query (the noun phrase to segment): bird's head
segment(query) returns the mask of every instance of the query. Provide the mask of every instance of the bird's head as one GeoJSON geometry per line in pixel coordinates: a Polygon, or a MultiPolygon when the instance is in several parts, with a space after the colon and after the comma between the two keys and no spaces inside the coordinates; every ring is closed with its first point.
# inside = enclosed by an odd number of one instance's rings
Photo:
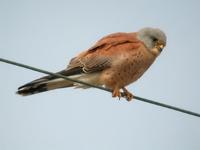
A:
{"type": "Polygon", "coordinates": [[[157,28],[144,28],[140,30],[139,30],[137,34],[139,40],[141,40],[149,50],[151,53],[157,56],[161,53],[163,49],[166,45],[166,40],[167,40],[166,36],[164,32],[157,28]]]}

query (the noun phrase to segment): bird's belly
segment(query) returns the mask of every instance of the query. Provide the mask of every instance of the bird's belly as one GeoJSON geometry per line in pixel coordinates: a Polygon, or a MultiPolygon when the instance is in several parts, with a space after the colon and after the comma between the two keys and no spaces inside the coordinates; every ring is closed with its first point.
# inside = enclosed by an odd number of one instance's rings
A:
{"type": "Polygon", "coordinates": [[[106,87],[112,88],[112,89],[116,87],[121,88],[126,86],[140,78],[149,67],[152,64],[150,63],[148,64],[141,61],[142,62],[131,62],[127,63],[124,65],[122,64],[112,68],[104,71],[101,76],[101,80],[106,87]]]}

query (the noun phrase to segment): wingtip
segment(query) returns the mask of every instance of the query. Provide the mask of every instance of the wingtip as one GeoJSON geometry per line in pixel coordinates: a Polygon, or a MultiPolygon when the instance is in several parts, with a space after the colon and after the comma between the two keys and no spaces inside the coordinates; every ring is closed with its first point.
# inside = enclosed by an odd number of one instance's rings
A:
{"type": "Polygon", "coordinates": [[[21,96],[27,96],[31,94],[26,94],[20,90],[20,88],[17,89],[19,90],[14,93],[21,96]]]}

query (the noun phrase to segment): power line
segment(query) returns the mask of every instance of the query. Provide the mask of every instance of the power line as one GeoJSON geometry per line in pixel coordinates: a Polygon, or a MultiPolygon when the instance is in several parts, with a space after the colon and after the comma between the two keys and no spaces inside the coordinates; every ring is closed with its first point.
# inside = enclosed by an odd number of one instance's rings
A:
{"type": "MultiPolygon", "coordinates": [[[[69,78],[69,77],[59,74],[54,73],[40,69],[30,66],[20,63],[19,63],[12,61],[6,59],[0,58],[0,61],[6,63],[21,67],[35,71],[54,76],[65,79],[66,80],[67,80],[81,84],[82,84],[95,88],[109,92],[113,92],[111,91],[113,90],[109,89],[102,87],[94,85],[84,82],[69,78]]],[[[163,107],[177,111],[187,114],[195,116],[200,117],[200,114],[198,113],[187,110],[173,106],[162,103],[147,99],[136,96],[134,96],[134,100],[135,99],[148,103],[159,106],[163,107]]],[[[122,92],[122,96],[124,96],[123,94],[122,92]]]]}

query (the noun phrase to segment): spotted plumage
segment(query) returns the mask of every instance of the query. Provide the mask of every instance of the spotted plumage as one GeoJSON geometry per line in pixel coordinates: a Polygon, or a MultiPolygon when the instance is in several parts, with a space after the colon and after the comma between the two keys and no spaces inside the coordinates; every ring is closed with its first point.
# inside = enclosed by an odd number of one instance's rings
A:
{"type": "MultiPolygon", "coordinates": [[[[92,84],[100,86],[105,86],[113,91],[112,97],[121,97],[120,89],[122,89],[127,100],[131,100],[133,96],[125,87],[140,78],[148,68],[149,68],[156,58],[159,55],[166,44],[166,36],[163,31],[159,29],[149,28],[144,28],[137,32],[131,33],[116,33],[108,35],[101,39],[93,46],[87,50],[81,53],[72,59],[65,70],[58,72],[63,75],[92,84]]],[[[52,76],[46,76],[36,80],[19,87],[17,93],[23,95],[29,95],[38,93],[59,88],[69,87],[84,88],[90,88],[86,86],[76,83],[52,76]]]]}

